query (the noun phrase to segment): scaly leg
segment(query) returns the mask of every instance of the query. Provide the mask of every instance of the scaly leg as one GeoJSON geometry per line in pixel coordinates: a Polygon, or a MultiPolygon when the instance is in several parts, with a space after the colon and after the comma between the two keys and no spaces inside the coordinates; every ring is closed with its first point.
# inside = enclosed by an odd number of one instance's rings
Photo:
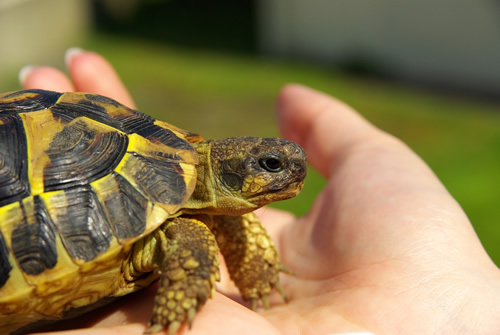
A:
{"type": "Polygon", "coordinates": [[[161,229],[166,239],[166,248],[162,246],[163,256],[160,267],[161,275],[159,287],[155,299],[155,304],[153,310],[153,316],[147,333],[153,333],[168,328],[168,334],[175,334],[182,324],[187,321],[191,325],[197,312],[212,295],[215,290],[215,281],[219,280],[219,267],[218,248],[214,236],[204,223],[192,218],[175,218],[162,225],[161,229]]]}
{"type": "Polygon", "coordinates": [[[257,308],[257,302],[261,299],[265,309],[269,308],[269,295],[274,287],[286,301],[286,296],[279,281],[279,271],[290,272],[281,264],[276,247],[260,221],[253,212],[242,216],[213,216],[214,225],[212,229],[225,260],[231,277],[239,289],[244,300],[249,301],[253,310],[257,308]]]}

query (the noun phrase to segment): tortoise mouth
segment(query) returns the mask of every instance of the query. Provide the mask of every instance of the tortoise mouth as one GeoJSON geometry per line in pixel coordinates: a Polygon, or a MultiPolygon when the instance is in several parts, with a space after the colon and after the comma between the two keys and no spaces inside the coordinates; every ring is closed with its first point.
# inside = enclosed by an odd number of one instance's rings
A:
{"type": "Polygon", "coordinates": [[[256,195],[248,199],[249,202],[253,203],[259,207],[267,205],[274,202],[286,200],[294,197],[298,195],[301,191],[305,182],[303,181],[292,182],[288,184],[285,188],[277,189],[270,189],[265,192],[256,195]]]}
{"type": "Polygon", "coordinates": [[[304,181],[303,180],[301,181],[293,182],[289,184],[287,188],[277,192],[281,192],[284,196],[279,200],[283,200],[291,198],[297,196],[301,191],[304,185],[304,181]]]}
{"type": "Polygon", "coordinates": [[[274,184],[274,187],[270,187],[265,193],[267,193],[267,198],[273,201],[271,202],[284,200],[292,198],[298,195],[301,191],[304,185],[307,172],[307,167],[299,161],[293,163],[294,168],[292,169],[293,173],[289,173],[287,177],[282,179],[281,183],[274,184]]]}

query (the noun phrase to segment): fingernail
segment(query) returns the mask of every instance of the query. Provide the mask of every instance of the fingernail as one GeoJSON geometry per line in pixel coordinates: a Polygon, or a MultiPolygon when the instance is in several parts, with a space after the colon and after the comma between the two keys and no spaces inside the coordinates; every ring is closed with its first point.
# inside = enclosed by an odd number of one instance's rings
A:
{"type": "Polygon", "coordinates": [[[358,331],[360,332],[351,332],[333,333],[327,335],[375,335],[375,333],[363,331],[358,331]]]}
{"type": "Polygon", "coordinates": [[[18,79],[21,86],[24,86],[24,84],[27,78],[37,66],[33,65],[27,65],[22,68],[21,69],[18,74],[18,79]]]}
{"type": "Polygon", "coordinates": [[[67,67],[68,69],[71,62],[71,61],[74,57],[84,52],[84,50],[78,47],[72,47],[68,49],[67,49],[64,56],[66,68],[67,67]]]}

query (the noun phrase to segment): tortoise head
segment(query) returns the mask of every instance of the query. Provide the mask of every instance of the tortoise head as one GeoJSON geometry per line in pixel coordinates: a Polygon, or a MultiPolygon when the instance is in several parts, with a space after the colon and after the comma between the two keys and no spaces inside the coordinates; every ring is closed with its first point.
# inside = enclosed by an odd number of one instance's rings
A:
{"type": "Polygon", "coordinates": [[[283,139],[275,138],[236,137],[217,140],[212,140],[194,144],[200,156],[200,164],[198,168],[198,182],[192,197],[186,207],[208,214],[216,214],[239,215],[256,209],[272,202],[286,199],[296,196],[302,188],[307,170],[307,160],[305,151],[297,144],[283,139]]]}

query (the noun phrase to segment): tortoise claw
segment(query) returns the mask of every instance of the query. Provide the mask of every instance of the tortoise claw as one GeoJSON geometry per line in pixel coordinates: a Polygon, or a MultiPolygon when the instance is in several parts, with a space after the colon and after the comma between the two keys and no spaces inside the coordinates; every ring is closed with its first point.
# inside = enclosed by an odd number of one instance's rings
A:
{"type": "Polygon", "coordinates": [[[269,295],[266,294],[261,297],[261,300],[263,304],[264,309],[266,310],[270,309],[269,295]]]}
{"type": "Polygon", "coordinates": [[[192,325],[194,321],[194,319],[196,315],[196,309],[193,307],[188,310],[187,315],[189,329],[191,329],[192,325]]]}
{"type": "MultiPolygon", "coordinates": [[[[262,307],[266,310],[270,309],[270,305],[269,294],[264,294],[259,297],[261,298],[251,298],[246,301],[250,301],[250,307],[253,311],[257,311],[257,308],[259,300],[262,302],[262,307]]],[[[288,299],[283,288],[279,282],[274,285],[274,286],[285,302],[288,302],[288,299]]]]}
{"type": "Polygon", "coordinates": [[[150,325],[144,332],[144,334],[150,334],[159,332],[163,330],[164,328],[163,326],[158,324],[153,324],[155,325],[150,325]]]}
{"type": "Polygon", "coordinates": [[[258,298],[251,298],[250,301],[250,306],[251,310],[256,311],[257,311],[257,308],[258,298]]]}
{"type": "MultiPolygon", "coordinates": [[[[182,325],[182,323],[178,321],[173,321],[175,322],[170,323],[168,327],[168,335],[175,335],[182,325]]],[[[144,334],[151,334],[163,331],[165,328],[163,325],[159,324],[156,324],[149,326],[149,328],[144,331],[144,334]]]]}
{"type": "Polygon", "coordinates": [[[171,323],[168,328],[168,335],[175,335],[180,328],[182,324],[182,323],[178,321],[175,321],[171,323]]]}
{"type": "Polygon", "coordinates": [[[281,263],[279,265],[279,271],[287,274],[293,276],[295,276],[295,273],[289,269],[281,263]]]}
{"type": "Polygon", "coordinates": [[[288,303],[288,298],[283,287],[279,281],[274,284],[274,287],[276,290],[280,295],[285,302],[288,303]]]}

